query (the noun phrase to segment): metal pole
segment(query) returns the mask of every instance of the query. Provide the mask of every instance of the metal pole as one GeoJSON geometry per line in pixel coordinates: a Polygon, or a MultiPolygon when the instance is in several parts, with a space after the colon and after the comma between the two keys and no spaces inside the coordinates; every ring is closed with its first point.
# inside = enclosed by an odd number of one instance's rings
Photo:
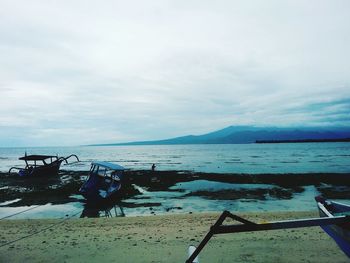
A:
{"type": "Polygon", "coordinates": [[[316,226],[333,225],[345,223],[350,221],[350,216],[339,216],[337,217],[331,217],[317,218],[305,219],[282,221],[278,221],[269,223],[253,224],[248,224],[226,225],[221,225],[213,229],[214,234],[220,234],[241,232],[258,231],[269,230],[273,230],[293,228],[309,227],[316,226]]]}
{"type": "Polygon", "coordinates": [[[214,229],[215,229],[221,225],[226,218],[230,213],[228,211],[224,211],[220,216],[216,222],[210,229],[210,230],[192,254],[186,261],[186,263],[193,263],[194,260],[198,255],[211,238],[214,234],[213,228],[214,229]]]}
{"type": "Polygon", "coordinates": [[[242,218],[227,211],[224,211],[214,225],[210,229],[210,230],[192,254],[186,261],[186,263],[193,263],[193,261],[198,255],[214,234],[220,234],[242,232],[260,231],[267,230],[276,230],[281,229],[296,228],[318,226],[333,225],[337,225],[345,223],[350,222],[350,216],[344,216],[330,217],[318,218],[300,219],[283,221],[279,221],[267,223],[262,223],[258,224],[247,220],[242,218]],[[227,217],[229,217],[244,224],[228,225],[221,225],[227,217]]]}

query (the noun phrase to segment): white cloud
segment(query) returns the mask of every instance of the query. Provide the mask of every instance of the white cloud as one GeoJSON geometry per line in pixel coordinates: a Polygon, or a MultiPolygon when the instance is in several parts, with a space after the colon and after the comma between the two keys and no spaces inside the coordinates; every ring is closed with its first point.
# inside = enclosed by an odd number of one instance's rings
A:
{"type": "Polygon", "coordinates": [[[0,0],[0,96],[2,100],[0,107],[1,145],[31,145],[74,144],[167,138],[191,133],[198,134],[233,124],[282,125],[300,125],[325,124],[349,125],[349,104],[317,108],[309,106],[319,103],[332,103],[350,97],[350,51],[350,18],[347,11],[350,6],[349,1],[217,1],[128,1],[37,1],[10,1],[0,0]]]}

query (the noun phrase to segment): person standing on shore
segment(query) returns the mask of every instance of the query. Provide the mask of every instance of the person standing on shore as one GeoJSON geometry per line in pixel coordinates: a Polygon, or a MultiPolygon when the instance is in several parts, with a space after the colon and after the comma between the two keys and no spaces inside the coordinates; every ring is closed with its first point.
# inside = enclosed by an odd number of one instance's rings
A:
{"type": "Polygon", "coordinates": [[[153,163],[151,167],[151,182],[159,182],[159,181],[156,175],[155,171],[156,165],[153,163]]]}

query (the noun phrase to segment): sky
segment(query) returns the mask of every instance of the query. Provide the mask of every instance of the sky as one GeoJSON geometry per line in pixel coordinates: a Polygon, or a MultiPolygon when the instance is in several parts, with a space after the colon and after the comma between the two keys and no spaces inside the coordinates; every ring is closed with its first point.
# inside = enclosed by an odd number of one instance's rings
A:
{"type": "Polygon", "coordinates": [[[60,146],[162,139],[191,134],[202,134],[232,125],[277,126],[285,127],[306,126],[350,126],[350,0],[328,0],[288,1],[274,0],[226,1],[160,0],[140,1],[42,0],[0,0],[0,147],[39,146],[60,146]]]}

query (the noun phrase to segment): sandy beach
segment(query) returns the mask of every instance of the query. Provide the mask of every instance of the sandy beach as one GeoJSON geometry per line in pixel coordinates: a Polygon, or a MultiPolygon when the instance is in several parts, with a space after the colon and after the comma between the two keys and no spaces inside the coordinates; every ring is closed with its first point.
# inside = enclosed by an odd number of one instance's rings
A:
{"type": "MultiPolygon", "coordinates": [[[[197,245],[218,217],[218,213],[205,214],[198,213],[194,214],[185,214],[139,217],[70,219],[63,222],[57,219],[27,220],[0,220],[0,239],[1,245],[45,228],[49,229],[37,234],[0,248],[0,262],[185,262],[187,255],[187,249],[190,244],[197,245]],[[56,224],[51,228],[47,227],[56,224]]],[[[227,234],[214,236],[208,244],[200,254],[200,262],[348,262],[348,259],[331,239],[318,227],[296,229],[267,231],[251,233],[227,234]]],[[[271,213],[246,213],[242,215],[255,222],[271,221],[307,217],[317,217],[317,212],[275,212],[271,213]]]]}

